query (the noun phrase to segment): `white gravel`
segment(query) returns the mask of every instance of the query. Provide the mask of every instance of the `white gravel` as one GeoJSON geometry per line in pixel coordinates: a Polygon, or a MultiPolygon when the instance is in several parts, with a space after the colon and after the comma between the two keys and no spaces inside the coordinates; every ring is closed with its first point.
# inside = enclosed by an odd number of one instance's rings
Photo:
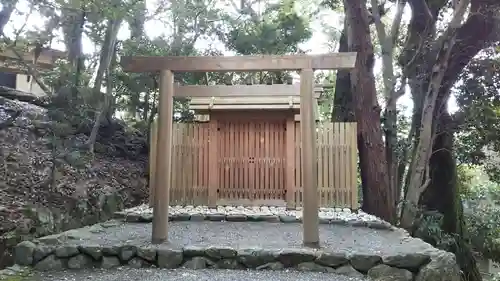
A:
{"type": "MultiPolygon", "coordinates": [[[[207,206],[180,206],[178,205],[169,207],[169,211],[170,215],[187,214],[191,215],[202,214],[206,215],[211,214],[216,214],[233,215],[237,214],[241,215],[252,216],[256,215],[259,216],[271,215],[280,216],[290,216],[298,218],[302,218],[302,208],[298,208],[295,210],[288,210],[284,207],[262,206],[251,207],[239,206],[219,206],[216,208],[210,208],[207,206]]],[[[320,208],[319,217],[323,219],[336,219],[346,221],[361,221],[365,222],[384,221],[377,217],[366,213],[361,210],[354,212],[347,208],[320,208]]],[[[144,204],[139,206],[124,210],[120,213],[140,215],[151,215],[154,211],[148,205],[144,204]]]]}

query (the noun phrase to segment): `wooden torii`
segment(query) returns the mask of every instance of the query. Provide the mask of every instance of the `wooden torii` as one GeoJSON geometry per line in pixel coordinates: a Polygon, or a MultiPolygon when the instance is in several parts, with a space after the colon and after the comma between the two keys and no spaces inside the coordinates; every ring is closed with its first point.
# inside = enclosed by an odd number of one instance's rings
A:
{"type": "MultiPolygon", "coordinates": [[[[355,67],[356,59],[356,53],[337,53],[320,55],[292,55],[228,56],[200,56],[192,57],[170,56],[144,56],[122,57],[120,62],[125,72],[160,72],[159,116],[157,124],[157,154],[161,156],[156,158],[156,171],[163,171],[155,173],[154,188],[152,243],[157,244],[168,242],[168,220],[169,198],[171,183],[173,116],[173,96],[193,97],[248,96],[251,86],[243,86],[238,90],[232,89],[233,93],[226,91],[199,91],[198,86],[174,86],[174,72],[209,72],[254,71],[278,71],[291,70],[300,71],[300,78],[299,93],[295,89],[296,85],[281,85],[283,90],[274,92],[273,96],[287,96],[300,95],[301,101],[300,105],[301,133],[302,144],[301,157],[303,188],[303,245],[309,247],[319,247],[319,234],[317,165],[315,165],[316,153],[316,139],[315,120],[313,112],[314,90],[314,70],[351,69],[355,67]],[[185,87],[179,91],[178,87],[185,87]]],[[[268,91],[252,91],[252,96],[270,95],[268,91]]]]}

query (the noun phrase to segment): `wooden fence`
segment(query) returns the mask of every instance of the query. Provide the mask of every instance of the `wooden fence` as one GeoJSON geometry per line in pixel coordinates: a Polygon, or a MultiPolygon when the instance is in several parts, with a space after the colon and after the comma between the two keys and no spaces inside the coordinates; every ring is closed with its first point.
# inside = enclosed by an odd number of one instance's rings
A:
{"type": "MultiPolygon", "coordinates": [[[[257,130],[253,129],[246,130],[246,135],[238,135],[230,125],[214,127],[211,123],[174,123],[173,144],[172,186],[170,195],[171,205],[207,205],[209,201],[209,189],[215,175],[217,193],[218,199],[248,199],[256,201],[260,199],[279,199],[284,192],[292,192],[292,196],[283,196],[282,199],[294,202],[286,202],[288,206],[302,206],[301,166],[300,123],[295,122],[293,141],[295,149],[294,154],[294,179],[291,187],[286,180],[287,162],[285,150],[288,134],[275,133],[272,123],[257,130]],[[262,148],[253,148],[253,153],[258,155],[255,160],[242,156],[249,154],[244,152],[257,146],[262,148]],[[210,144],[213,130],[217,130],[216,146],[210,144]],[[233,143],[240,143],[240,148],[231,150],[228,146],[233,143]],[[214,169],[209,168],[216,163],[217,173],[213,174],[214,169]],[[274,144],[263,140],[276,138],[274,144]],[[217,147],[217,153],[210,151],[217,147]],[[212,158],[215,154],[216,162],[212,158]],[[259,140],[264,144],[258,144],[259,140]],[[252,163],[250,169],[248,163],[252,163]]],[[[321,207],[344,207],[354,209],[358,208],[357,168],[356,123],[326,123],[318,125],[317,131],[318,173],[318,187],[319,203],[321,207]]],[[[154,175],[155,171],[154,165],[156,156],[154,140],[150,152],[151,165],[150,175],[154,175]]]]}

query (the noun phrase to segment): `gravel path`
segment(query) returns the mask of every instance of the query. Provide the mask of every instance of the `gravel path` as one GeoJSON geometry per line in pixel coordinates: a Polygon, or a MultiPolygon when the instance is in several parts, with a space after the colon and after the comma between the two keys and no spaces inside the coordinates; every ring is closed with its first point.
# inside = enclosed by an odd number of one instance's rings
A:
{"type": "Polygon", "coordinates": [[[102,270],[61,272],[50,274],[40,274],[29,279],[31,281],[78,281],[83,280],[114,281],[162,281],[164,280],[173,281],[253,281],[257,280],[262,281],[322,281],[326,280],[333,281],[364,281],[368,279],[363,279],[348,277],[325,273],[315,273],[291,271],[250,271],[228,270],[189,270],[185,269],[173,270],[147,269],[137,269],[123,268],[116,270],[102,270]]]}
{"type": "MultiPolygon", "coordinates": [[[[228,246],[236,248],[294,248],[301,247],[302,241],[302,224],[271,223],[231,222],[188,222],[170,222],[169,240],[172,244],[182,246],[190,245],[209,246],[228,246]]],[[[322,246],[338,252],[351,252],[373,254],[400,254],[420,252],[432,247],[428,244],[418,239],[411,238],[397,231],[391,231],[339,225],[320,225],[320,237],[322,246]]],[[[151,237],[151,223],[124,223],[116,221],[112,221],[107,223],[70,231],[68,236],[74,236],[67,243],[98,245],[121,245],[128,243],[139,246],[149,244],[151,237]]],[[[46,237],[39,240],[49,242],[50,238],[46,237]]]]}

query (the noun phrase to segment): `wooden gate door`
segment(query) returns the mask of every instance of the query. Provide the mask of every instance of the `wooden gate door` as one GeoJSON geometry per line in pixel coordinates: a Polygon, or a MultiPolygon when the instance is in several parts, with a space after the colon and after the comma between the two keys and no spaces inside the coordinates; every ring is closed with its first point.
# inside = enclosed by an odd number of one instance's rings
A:
{"type": "Polygon", "coordinates": [[[218,120],[219,146],[218,151],[219,156],[218,165],[219,177],[218,204],[230,204],[253,205],[265,204],[272,205],[283,205],[285,201],[285,151],[286,122],[279,120],[218,120]]]}

